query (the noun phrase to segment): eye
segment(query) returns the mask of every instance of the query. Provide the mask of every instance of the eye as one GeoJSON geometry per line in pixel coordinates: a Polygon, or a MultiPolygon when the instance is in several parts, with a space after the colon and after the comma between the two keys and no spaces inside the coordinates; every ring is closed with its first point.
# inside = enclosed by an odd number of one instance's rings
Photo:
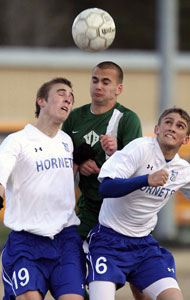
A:
{"type": "Polygon", "coordinates": [[[181,124],[180,125],[179,123],[178,128],[182,129],[186,128],[181,124]]]}
{"type": "Polygon", "coordinates": [[[92,82],[95,83],[99,82],[98,81],[98,79],[96,78],[92,78],[92,82]]]}
{"type": "Polygon", "coordinates": [[[66,94],[63,92],[59,92],[58,95],[60,96],[64,96],[66,94]]]}

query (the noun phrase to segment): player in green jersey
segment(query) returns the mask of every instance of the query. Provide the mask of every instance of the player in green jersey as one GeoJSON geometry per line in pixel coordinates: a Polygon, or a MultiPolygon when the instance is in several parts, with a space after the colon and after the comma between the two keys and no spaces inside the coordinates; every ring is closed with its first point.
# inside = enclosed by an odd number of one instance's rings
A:
{"type": "MultiPolygon", "coordinates": [[[[76,153],[84,142],[91,147],[91,158],[80,164],[80,152],[78,153],[79,161],[74,160],[79,166],[79,186],[81,194],[77,202],[78,217],[82,220],[78,230],[82,238],[85,239],[90,230],[95,226],[98,220],[99,211],[102,203],[102,199],[98,193],[99,183],[97,179],[100,169],[105,160],[118,149],[119,150],[134,139],[142,136],[141,124],[139,118],[135,112],[121,105],[117,101],[117,97],[121,94],[123,87],[123,71],[115,62],[105,61],[94,67],[92,71],[92,77],[90,85],[91,103],[80,107],[73,110],[63,125],[62,129],[72,138],[76,153]]],[[[135,299],[144,299],[142,294],[134,288],[132,288],[135,299]]],[[[86,149],[82,154],[84,155],[86,149]]]]}

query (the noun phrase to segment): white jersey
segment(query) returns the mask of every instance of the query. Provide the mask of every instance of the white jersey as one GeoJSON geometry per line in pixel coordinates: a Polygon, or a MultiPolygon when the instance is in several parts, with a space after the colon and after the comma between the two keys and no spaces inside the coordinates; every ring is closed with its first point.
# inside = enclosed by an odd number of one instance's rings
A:
{"type": "Polygon", "coordinates": [[[73,144],[71,139],[67,134],[60,130],[54,138],[49,137],[32,125],[28,124],[24,129],[15,133],[9,135],[3,142],[0,148],[0,183],[5,187],[6,207],[4,218],[5,225],[13,230],[18,231],[24,230],[39,235],[52,237],[58,233],[65,227],[73,225],[79,225],[80,222],[74,211],[75,205],[74,179],[73,174],[73,144]]]}
{"type": "Polygon", "coordinates": [[[101,207],[99,218],[100,224],[111,228],[118,232],[127,236],[138,237],[146,236],[154,229],[157,222],[157,214],[166,203],[170,197],[176,190],[181,189],[181,190],[187,198],[190,198],[190,166],[188,162],[180,158],[178,154],[169,162],[166,162],[156,138],[148,137],[136,139],[110,157],[103,165],[98,178],[101,182],[105,177],[116,178],[129,178],[153,173],[161,169],[165,169],[169,175],[166,185],[157,187],[146,186],[120,198],[105,198],[101,207]]]}

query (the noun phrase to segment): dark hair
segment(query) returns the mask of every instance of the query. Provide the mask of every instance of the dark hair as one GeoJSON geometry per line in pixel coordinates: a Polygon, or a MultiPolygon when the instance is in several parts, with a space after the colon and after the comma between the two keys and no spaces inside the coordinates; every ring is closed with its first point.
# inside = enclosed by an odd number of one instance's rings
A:
{"type": "Polygon", "coordinates": [[[122,83],[123,81],[123,72],[120,66],[115,63],[111,61],[106,61],[102,62],[96,65],[95,68],[106,69],[113,69],[117,71],[118,75],[118,79],[119,83],[122,83]]]}
{"type": "Polygon", "coordinates": [[[160,115],[160,116],[158,120],[158,124],[159,126],[163,118],[167,116],[169,114],[174,113],[178,113],[181,117],[182,118],[185,120],[186,120],[187,124],[187,128],[188,128],[187,134],[190,135],[190,117],[188,113],[184,110],[180,108],[175,107],[167,109],[160,115]]]}
{"type": "Polygon", "coordinates": [[[50,90],[53,85],[61,83],[66,85],[70,87],[72,90],[72,85],[70,81],[68,79],[60,77],[56,78],[55,78],[49,81],[44,83],[39,89],[37,92],[36,99],[36,108],[35,115],[37,119],[39,116],[40,111],[40,107],[38,103],[37,104],[37,99],[40,98],[44,98],[47,102],[48,95],[50,90]]]}

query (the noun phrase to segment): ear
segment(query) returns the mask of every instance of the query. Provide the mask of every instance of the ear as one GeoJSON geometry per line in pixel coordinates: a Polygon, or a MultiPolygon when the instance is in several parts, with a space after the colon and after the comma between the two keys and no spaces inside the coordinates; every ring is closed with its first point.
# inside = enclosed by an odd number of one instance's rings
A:
{"type": "Polygon", "coordinates": [[[120,95],[122,92],[123,88],[123,84],[119,84],[117,88],[116,95],[120,95]]]}
{"type": "Polygon", "coordinates": [[[154,130],[155,135],[158,135],[159,133],[159,125],[155,125],[154,130]]]}
{"type": "Polygon", "coordinates": [[[190,137],[188,136],[187,135],[184,139],[182,144],[185,145],[189,143],[190,137]]]}
{"type": "Polygon", "coordinates": [[[44,100],[46,99],[42,98],[37,98],[37,100],[36,100],[38,104],[40,107],[44,107],[44,100]]]}

